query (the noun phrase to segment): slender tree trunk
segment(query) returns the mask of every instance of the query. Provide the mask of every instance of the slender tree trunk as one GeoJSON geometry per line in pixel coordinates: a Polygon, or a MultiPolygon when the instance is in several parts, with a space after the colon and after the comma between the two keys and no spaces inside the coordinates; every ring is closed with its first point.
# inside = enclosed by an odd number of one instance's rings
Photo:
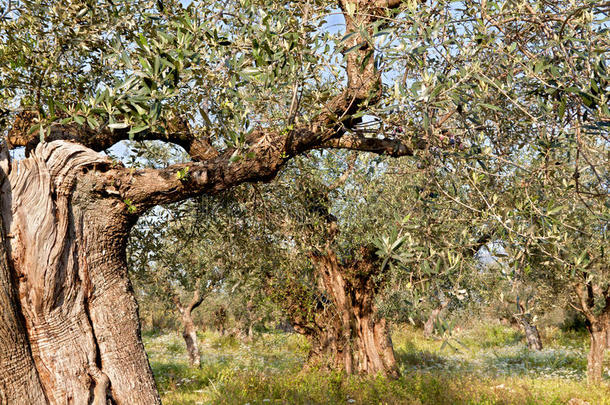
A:
{"type": "Polygon", "coordinates": [[[381,374],[397,378],[399,374],[388,326],[384,319],[378,317],[374,301],[377,290],[372,277],[378,269],[378,265],[365,259],[348,266],[341,265],[333,252],[328,250],[325,255],[313,255],[312,257],[317,274],[334,307],[331,311],[327,312],[325,324],[319,325],[314,331],[316,336],[312,339],[313,357],[329,356],[336,367],[344,370],[348,373],[369,374],[381,374]]]}
{"type": "Polygon", "coordinates": [[[22,373],[22,380],[29,385],[33,403],[42,402],[41,389],[49,404],[105,404],[109,397],[115,404],[155,404],[160,402],[141,339],[137,307],[127,274],[125,252],[126,240],[132,221],[127,214],[125,203],[96,187],[99,174],[95,167],[110,165],[109,159],[79,145],[59,142],[39,145],[30,157],[17,163],[4,162],[8,176],[2,184],[2,221],[7,234],[8,255],[14,289],[18,292],[18,302],[13,300],[9,317],[17,320],[17,326],[12,329],[16,339],[24,340],[19,324],[22,318],[32,355],[29,359],[28,344],[20,343],[21,349],[13,357],[19,369],[8,368],[2,361],[1,374],[22,373]]]}
{"type": "Polygon", "coordinates": [[[537,326],[529,321],[526,316],[521,316],[518,320],[524,331],[528,348],[534,350],[542,350],[543,346],[537,326]]]}
{"type": "Polygon", "coordinates": [[[575,284],[575,292],[579,300],[580,308],[585,316],[586,327],[590,336],[590,350],[587,359],[587,379],[589,383],[596,384],[601,382],[603,374],[603,366],[604,352],[608,344],[607,340],[610,329],[610,289],[606,288],[604,291],[600,291],[605,303],[604,307],[601,312],[596,313],[594,310],[595,304],[595,292],[596,288],[591,282],[575,284]]]}
{"type": "Polygon", "coordinates": [[[225,327],[227,314],[226,315],[226,310],[224,307],[220,307],[214,311],[214,325],[217,331],[223,336],[225,335],[226,329],[225,327]]]}
{"type": "Polygon", "coordinates": [[[590,333],[590,350],[587,359],[587,373],[588,381],[592,383],[598,383],[602,380],[604,352],[606,347],[607,331],[608,330],[602,329],[600,325],[593,325],[588,328],[590,333]]]}
{"type": "Polygon", "coordinates": [[[610,311],[608,307],[595,319],[587,320],[587,329],[590,335],[590,350],[587,359],[587,378],[590,383],[597,383],[601,382],[603,374],[603,368],[604,352],[608,345],[608,339],[610,332],[610,311]]]}
{"type": "Polygon", "coordinates": [[[445,299],[435,308],[431,312],[428,318],[425,323],[423,332],[425,337],[429,337],[432,336],[434,329],[434,325],[438,318],[440,314],[448,305],[450,301],[445,299]]]}
{"type": "Polygon", "coordinates": [[[186,344],[187,352],[189,359],[189,365],[196,367],[200,367],[200,353],[198,345],[198,340],[196,332],[196,328],[194,324],[190,310],[186,310],[182,315],[182,320],[184,327],[182,334],[186,344]]]}
{"type": "Polygon", "coordinates": [[[181,319],[183,326],[183,331],[182,335],[185,341],[190,366],[200,367],[200,354],[197,335],[196,333],[197,329],[193,321],[192,315],[192,311],[200,305],[204,298],[200,292],[199,287],[199,282],[197,282],[197,289],[194,294],[191,301],[187,305],[182,305],[179,299],[175,297],[174,301],[181,315],[181,319]]]}

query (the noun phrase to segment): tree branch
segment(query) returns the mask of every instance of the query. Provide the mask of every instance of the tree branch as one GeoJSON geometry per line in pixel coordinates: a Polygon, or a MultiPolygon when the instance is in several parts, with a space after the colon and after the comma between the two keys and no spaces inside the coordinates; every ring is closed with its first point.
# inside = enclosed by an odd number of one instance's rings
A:
{"type": "MultiPolygon", "coordinates": [[[[122,199],[128,206],[128,212],[136,215],[153,206],[177,201],[205,193],[214,194],[245,182],[270,181],[289,159],[309,150],[321,148],[343,148],[399,156],[412,155],[412,148],[398,140],[367,138],[347,133],[347,129],[354,125],[361,118],[351,118],[366,105],[377,101],[381,96],[380,74],[375,67],[372,44],[367,44],[361,30],[370,30],[372,23],[385,16],[388,7],[397,7],[399,1],[387,1],[355,0],[356,13],[348,12],[347,0],[338,0],[346,20],[346,31],[356,33],[348,39],[346,46],[363,43],[361,47],[346,55],[348,84],[342,93],[334,97],[309,124],[286,132],[270,129],[260,129],[249,135],[244,148],[240,150],[229,148],[219,153],[205,137],[193,135],[186,122],[177,119],[165,125],[167,134],[146,133],[136,134],[136,139],[157,139],[168,140],[184,147],[192,157],[193,162],[171,166],[164,169],[151,169],[137,170],[120,167],[110,168],[95,178],[95,190],[103,195],[122,199]]],[[[47,140],[71,140],[98,151],[106,149],[119,141],[129,138],[129,129],[113,130],[106,127],[96,130],[74,124],[65,125],[53,124],[47,140]]],[[[24,145],[31,149],[39,142],[37,134],[28,134],[31,123],[36,121],[37,115],[24,116],[17,121],[8,137],[13,145],[24,145]]]]}
{"type": "Polygon", "coordinates": [[[317,146],[318,149],[330,148],[335,149],[345,149],[370,152],[380,154],[386,154],[393,157],[408,156],[412,156],[413,152],[412,148],[398,139],[386,139],[371,138],[353,134],[344,134],[342,137],[331,139],[317,146]]]}
{"type": "MultiPolygon", "coordinates": [[[[96,151],[103,151],[121,141],[130,139],[129,128],[121,129],[113,129],[103,126],[97,129],[92,129],[86,125],[53,123],[50,126],[48,135],[44,138],[47,143],[57,140],[66,140],[78,143],[96,151]]],[[[200,161],[209,159],[218,155],[218,151],[214,148],[204,134],[193,134],[187,122],[180,118],[164,124],[165,132],[161,133],[144,131],[134,135],[132,139],[137,141],[148,140],[160,140],[174,143],[184,148],[193,160],[200,161]]],[[[33,111],[23,111],[15,117],[12,128],[8,132],[7,139],[11,148],[18,147],[25,147],[28,155],[40,142],[39,131],[31,131],[31,128],[39,122],[37,113],[33,111]]]]}
{"type": "Polygon", "coordinates": [[[596,318],[588,302],[589,300],[588,294],[585,291],[585,286],[581,283],[576,283],[574,286],[574,290],[579,300],[580,308],[582,312],[590,323],[592,324],[595,322],[596,318]]]}

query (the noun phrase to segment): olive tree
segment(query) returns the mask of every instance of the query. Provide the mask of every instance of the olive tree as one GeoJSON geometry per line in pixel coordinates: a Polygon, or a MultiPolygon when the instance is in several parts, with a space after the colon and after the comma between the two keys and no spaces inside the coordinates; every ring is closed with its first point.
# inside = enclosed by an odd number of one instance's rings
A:
{"type": "MultiPolygon", "coordinates": [[[[403,157],[420,149],[433,154],[449,145],[463,143],[472,161],[491,150],[501,162],[513,159],[515,149],[540,138],[570,133],[593,120],[603,122],[608,115],[606,95],[604,6],[584,1],[554,3],[445,1],[431,3],[391,0],[273,2],[264,0],[219,2],[202,0],[186,7],[179,1],[143,1],[73,2],[67,7],[54,1],[12,1],[0,11],[1,129],[7,140],[2,159],[2,213],[4,266],[0,266],[1,298],[10,310],[3,311],[0,340],[0,396],[8,402],[45,403],[104,403],[109,396],[115,403],[159,403],[159,398],[141,341],[137,309],[127,271],[125,250],[128,234],[138,217],[153,207],[204,194],[217,194],[242,184],[272,180],[289,160],[310,150],[344,148],[403,157]],[[182,146],[190,157],[186,162],[157,168],[139,169],[119,164],[100,152],[123,140],[159,139],[182,146]],[[324,16],[337,12],[346,26],[338,36],[326,29],[324,16]],[[8,150],[24,146],[29,156],[20,162],[10,160],[8,150]],[[366,115],[375,117],[373,125],[364,125],[366,115]]],[[[606,149],[604,125],[594,138],[575,136],[580,163],[587,148],[606,149]]]]}

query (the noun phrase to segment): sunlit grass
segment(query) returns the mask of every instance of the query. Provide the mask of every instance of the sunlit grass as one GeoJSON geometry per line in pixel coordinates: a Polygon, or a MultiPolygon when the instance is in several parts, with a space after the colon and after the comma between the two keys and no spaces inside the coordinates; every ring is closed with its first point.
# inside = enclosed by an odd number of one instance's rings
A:
{"type": "Polygon", "coordinates": [[[209,333],[201,334],[201,369],[189,368],[183,341],[178,333],[145,336],[145,341],[152,367],[165,404],[263,404],[272,403],[295,404],[564,404],[574,399],[573,403],[610,405],[610,377],[602,386],[590,387],[584,381],[586,366],[586,334],[562,334],[559,330],[551,331],[545,342],[548,346],[541,352],[530,352],[524,345],[518,331],[499,325],[482,325],[455,334],[453,347],[443,346],[440,340],[426,339],[418,329],[407,327],[396,330],[393,336],[395,350],[403,376],[397,380],[375,377],[348,376],[303,367],[307,352],[307,343],[301,336],[281,333],[265,334],[246,344],[233,337],[209,333]]]}

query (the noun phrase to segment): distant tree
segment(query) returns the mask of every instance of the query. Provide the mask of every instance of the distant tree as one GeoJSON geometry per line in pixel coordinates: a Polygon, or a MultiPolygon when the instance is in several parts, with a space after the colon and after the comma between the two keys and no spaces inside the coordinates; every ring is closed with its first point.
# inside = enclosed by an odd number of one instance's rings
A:
{"type": "Polygon", "coordinates": [[[177,312],[183,328],[182,335],[185,341],[190,364],[198,367],[200,363],[197,334],[197,329],[193,320],[193,311],[199,307],[207,296],[222,285],[227,274],[223,263],[215,253],[217,246],[212,246],[206,235],[217,232],[223,218],[221,215],[211,216],[201,216],[200,207],[188,202],[180,206],[167,208],[164,212],[156,210],[156,214],[146,216],[134,227],[128,247],[128,262],[137,286],[145,293],[149,294],[173,307],[177,312]],[[200,221],[213,220],[204,226],[200,221]]]}

